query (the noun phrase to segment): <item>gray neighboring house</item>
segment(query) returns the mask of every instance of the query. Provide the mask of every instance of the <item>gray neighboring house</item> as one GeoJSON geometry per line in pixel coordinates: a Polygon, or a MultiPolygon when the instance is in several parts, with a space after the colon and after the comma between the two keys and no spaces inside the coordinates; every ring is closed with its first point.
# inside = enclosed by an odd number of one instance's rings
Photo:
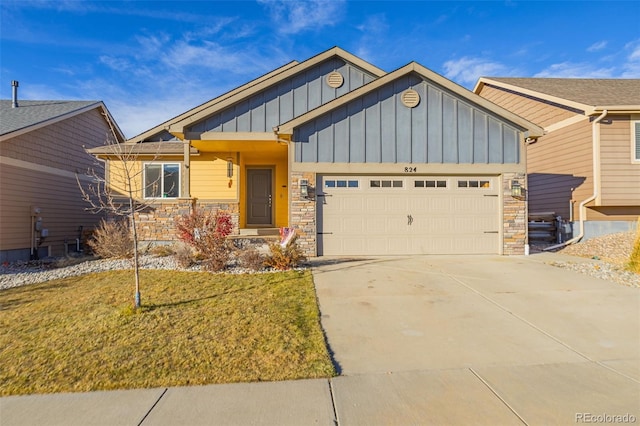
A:
{"type": "MultiPolygon", "coordinates": [[[[87,182],[86,170],[96,167],[95,159],[83,149],[104,145],[111,131],[108,121],[114,122],[102,101],[17,100],[14,92],[14,100],[0,100],[0,262],[35,259],[47,256],[59,256],[78,249],[78,243],[82,243],[83,231],[92,229],[99,221],[101,217],[84,210],[89,206],[82,200],[76,177],[76,172],[83,182],[87,182]]],[[[125,138],[114,123],[116,136],[121,142],[125,138]]]]}

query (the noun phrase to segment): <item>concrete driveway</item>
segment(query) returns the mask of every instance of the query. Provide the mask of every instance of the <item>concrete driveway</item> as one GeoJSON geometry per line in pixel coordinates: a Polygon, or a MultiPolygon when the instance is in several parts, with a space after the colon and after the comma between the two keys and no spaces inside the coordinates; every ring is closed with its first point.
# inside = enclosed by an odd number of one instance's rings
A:
{"type": "Polygon", "coordinates": [[[63,394],[0,397],[0,425],[52,425],[144,425],[329,425],[571,425],[587,423],[640,423],[640,289],[626,287],[547,265],[542,261],[554,259],[557,255],[524,257],[470,256],[458,257],[431,256],[364,259],[316,259],[313,273],[327,339],[342,375],[334,378],[278,382],[247,383],[63,394]]]}
{"type": "Polygon", "coordinates": [[[640,291],[544,264],[545,254],[528,257],[468,256],[425,256],[364,259],[319,259],[314,271],[323,327],[342,376],[332,380],[338,424],[577,424],[598,420],[640,419],[640,291]]]}

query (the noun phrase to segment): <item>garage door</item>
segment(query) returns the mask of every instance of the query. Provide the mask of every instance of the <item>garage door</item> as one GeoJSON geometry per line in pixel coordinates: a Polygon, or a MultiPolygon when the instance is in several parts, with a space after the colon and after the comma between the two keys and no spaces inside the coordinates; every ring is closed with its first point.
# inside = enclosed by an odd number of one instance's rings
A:
{"type": "Polygon", "coordinates": [[[476,177],[388,176],[338,176],[320,175],[317,182],[318,236],[318,254],[323,255],[383,255],[406,254],[499,254],[499,241],[500,215],[498,178],[483,176],[476,177]]]}

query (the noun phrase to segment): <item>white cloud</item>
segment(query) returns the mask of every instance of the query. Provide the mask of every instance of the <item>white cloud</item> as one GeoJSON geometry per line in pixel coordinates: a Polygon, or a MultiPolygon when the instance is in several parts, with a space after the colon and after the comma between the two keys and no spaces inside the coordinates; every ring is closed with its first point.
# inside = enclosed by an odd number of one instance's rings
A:
{"type": "Polygon", "coordinates": [[[622,67],[623,69],[621,76],[623,78],[640,78],[640,40],[636,40],[626,44],[625,49],[628,53],[626,60],[622,67]]]}
{"type": "Polygon", "coordinates": [[[593,44],[588,50],[595,52],[606,47],[606,54],[597,58],[597,61],[581,61],[577,62],[567,61],[551,64],[541,71],[535,74],[534,77],[551,78],[640,78],[640,38],[627,43],[624,48],[617,51],[607,46],[607,42],[604,41],[593,44]]]}
{"type": "Polygon", "coordinates": [[[503,76],[512,74],[505,65],[492,61],[480,58],[466,57],[462,58],[445,62],[443,66],[445,78],[446,77],[463,85],[473,85],[481,76],[503,76]]]}
{"type": "Polygon", "coordinates": [[[607,46],[608,42],[604,40],[595,43],[588,47],[587,50],[589,52],[595,52],[599,51],[603,49],[607,46]]]}
{"type": "Polygon", "coordinates": [[[374,14],[366,17],[362,24],[355,26],[358,30],[366,34],[375,33],[383,33],[387,31],[389,27],[386,16],[383,14],[374,14]]]}
{"type": "Polygon", "coordinates": [[[345,12],[346,0],[316,0],[300,1],[278,0],[258,0],[259,3],[267,7],[280,32],[287,34],[296,34],[300,32],[312,29],[318,29],[327,26],[332,26],[338,23],[342,18],[345,12]]]}
{"type": "Polygon", "coordinates": [[[534,77],[543,78],[613,78],[615,73],[615,68],[597,68],[591,63],[581,63],[563,62],[561,63],[553,64],[542,71],[534,75],[534,77]]]}

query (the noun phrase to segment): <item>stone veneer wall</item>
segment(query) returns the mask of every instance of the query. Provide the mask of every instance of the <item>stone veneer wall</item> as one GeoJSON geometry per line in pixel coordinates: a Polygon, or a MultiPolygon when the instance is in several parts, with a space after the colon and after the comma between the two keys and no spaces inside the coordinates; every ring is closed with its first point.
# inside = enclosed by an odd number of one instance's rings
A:
{"type": "Polygon", "coordinates": [[[151,204],[149,208],[136,214],[138,229],[139,241],[150,242],[158,241],[167,242],[177,240],[175,226],[175,218],[190,213],[193,208],[215,211],[219,209],[230,213],[234,225],[233,234],[235,235],[239,234],[239,203],[222,203],[203,201],[202,202],[195,199],[181,199],[172,201],[163,201],[151,204]]]}
{"type": "Polygon", "coordinates": [[[504,173],[503,178],[503,255],[525,255],[525,246],[528,242],[527,235],[527,204],[525,199],[516,199],[511,194],[511,181],[515,179],[519,181],[523,188],[526,186],[526,175],[513,173],[504,173]]]}
{"type": "Polygon", "coordinates": [[[303,251],[306,256],[313,257],[317,255],[316,234],[316,200],[315,193],[316,177],[315,173],[305,172],[292,172],[290,177],[291,199],[291,208],[290,225],[295,228],[298,236],[297,243],[303,251]],[[299,179],[307,179],[309,183],[309,197],[305,198],[301,197],[299,179]]]}

